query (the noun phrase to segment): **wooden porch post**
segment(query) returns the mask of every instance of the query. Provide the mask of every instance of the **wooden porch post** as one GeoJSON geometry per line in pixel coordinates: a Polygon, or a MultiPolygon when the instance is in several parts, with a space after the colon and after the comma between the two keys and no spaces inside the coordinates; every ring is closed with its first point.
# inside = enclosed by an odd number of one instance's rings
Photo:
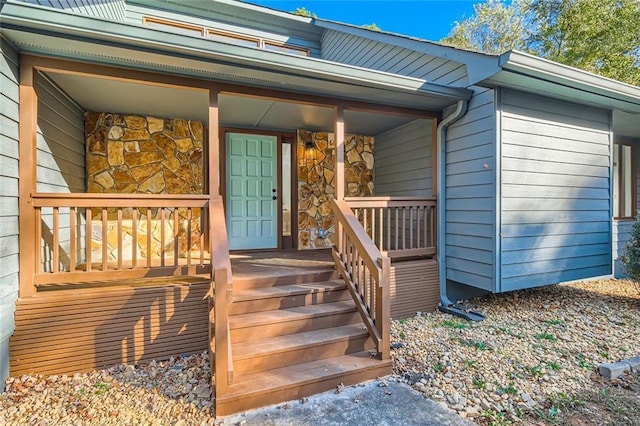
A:
{"type": "Polygon", "coordinates": [[[438,192],[438,178],[437,180],[438,172],[438,165],[439,155],[437,147],[437,135],[438,121],[436,118],[432,118],[432,142],[431,140],[432,146],[432,196],[437,198],[438,192]]]}
{"type": "Polygon", "coordinates": [[[31,62],[22,60],[20,65],[19,108],[19,268],[19,298],[31,297],[34,292],[34,276],[39,265],[35,264],[37,258],[36,253],[40,248],[40,241],[36,240],[37,232],[36,216],[31,198],[31,194],[36,191],[36,169],[37,163],[36,159],[37,139],[37,94],[35,88],[35,70],[31,62]]]}
{"type": "Polygon", "coordinates": [[[340,200],[344,199],[345,193],[345,146],[344,109],[342,105],[337,105],[334,110],[335,111],[334,128],[334,134],[336,154],[335,177],[335,199],[340,200]]]}
{"type": "Polygon", "coordinates": [[[220,150],[219,127],[218,92],[217,88],[209,88],[209,95],[208,134],[209,145],[208,166],[208,190],[210,195],[221,195],[220,180],[220,150]]]}

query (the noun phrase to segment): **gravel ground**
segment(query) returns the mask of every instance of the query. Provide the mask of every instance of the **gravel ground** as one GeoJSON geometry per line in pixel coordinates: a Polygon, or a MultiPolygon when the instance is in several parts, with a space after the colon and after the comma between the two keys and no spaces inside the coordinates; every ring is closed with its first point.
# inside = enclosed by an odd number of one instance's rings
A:
{"type": "MultiPolygon", "coordinates": [[[[582,401],[596,401],[586,396],[589,392],[602,400],[603,412],[610,411],[610,395],[618,395],[618,390],[609,391],[595,373],[597,365],[640,355],[640,291],[630,281],[608,280],[588,282],[488,296],[470,301],[467,306],[486,314],[486,320],[475,324],[442,313],[424,313],[410,319],[392,322],[392,335],[394,366],[397,380],[405,381],[433,400],[480,424],[504,425],[519,422],[541,424],[561,424],[561,411],[570,409],[582,401]]],[[[8,379],[5,393],[0,394],[0,425],[169,425],[215,425],[209,382],[210,370],[207,353],[132,366],[118,366],[90,373],[70,376],[24,376],[8,379]]],[[[630,392],[612,402],[619,411],[629,406],[631,413],[611,424],[640,424],[640,380],[621,383],[631,390],[630,404],[619,404],[630,392]]],[[[570,424],[599,424],[586,422],[570,424]]]]}
{"type": "MultiPolygon", "coordinates": [[[[616,361],[640,354],[640,292],[635,283],[619,280],[605,280],[578,283],[488,296],[470,301],[467,306],[486,315],[485,321],[474,323],[439,313],[426,313],[407,320],[394,321],[392,328],[392,341],[397,349],[392,351],[396,373],[415,388],[434,400],[479,423],[504,424],[530,419],[541,419],[552,423],[559,418],[559,410],[571,406],[570,401],[584,402],[586,390],[599,386],[595,368],[601,363],[616,361]]],[[[629,424],[640,424],[640,411],[629,419],[629,424]]]]}

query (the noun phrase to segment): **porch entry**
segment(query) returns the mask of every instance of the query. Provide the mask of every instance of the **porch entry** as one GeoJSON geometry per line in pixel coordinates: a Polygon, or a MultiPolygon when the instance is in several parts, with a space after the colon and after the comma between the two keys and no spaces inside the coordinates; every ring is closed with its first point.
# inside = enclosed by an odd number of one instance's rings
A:
{"type": "Polygon", "coordinates": [[[274,136],[236,133],[226,133],[226,187],[227,227],[229,239],[229,248],[233,250],[252,249],[277,248],[279,236],[278,229],[278,184],[277,177],[278,157],[278,138],[274,136]]]}

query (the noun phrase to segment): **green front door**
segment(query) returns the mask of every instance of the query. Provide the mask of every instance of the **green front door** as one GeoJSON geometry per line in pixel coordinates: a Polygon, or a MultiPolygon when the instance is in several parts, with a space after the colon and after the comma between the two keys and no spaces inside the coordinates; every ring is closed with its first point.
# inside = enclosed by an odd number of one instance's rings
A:
{"type": "Polygon", "coordinates": [[[277,137],[272,136],[232,133],[226,133],[226,190],[227,224],[229,239],[229,247],[234,250],[245,249],[278,248],[277,193],[277,137]]]}

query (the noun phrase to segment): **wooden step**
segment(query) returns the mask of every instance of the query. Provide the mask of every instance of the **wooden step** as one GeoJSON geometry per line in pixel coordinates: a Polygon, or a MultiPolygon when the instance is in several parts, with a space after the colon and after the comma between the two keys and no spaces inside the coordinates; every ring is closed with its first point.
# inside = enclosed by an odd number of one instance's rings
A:
{"type": "Polygon", "coordinates": [[[338,279],[337,271],[333,268],[321,268],[311,271],[306,271],[294,270],[277,275],[254,277],[238,275],[234,274],[233,281],[233,286],[234,290],[278,286],[318,282],[334,280],[338,279]]]}
{"type": "Polygon", "coordinates": [[[350,324],[360,321],[360,317],[352,300],[306,306],[234,315],[229,317],[231,337],[231,342],[236,343],[245,341],[308,331],[350,324]]]}
{"type": "Polygon", "coordinates": [[[321,303],[329,303],[343,300],[347,300],[351,298],[343,281],[329,281],[297,284],[258,288],[234,290],[233,297],[233,303],[231,307],[231,315],[238,314],[302,306],[321,303]]]}
{"type": "Polygon", "coordinates": [[[357,353],[313,361],[276,369],[235,377],[227,393],[216,397],[216,416],[223,416],[263,406],[297,399],[336,388],[339,384],[351,385],[391,374],[392,370],[392,360],[381,361],[371,357],[368,351],[362,351],[357,353]]]}
{"type": "Polygon", "coordinates": [[[359,352],[374,348],[374,345],[363,323],[358,323],[318,330],[238,343],[233,345],[234,374],[244,374],[273,369],[295,364],[342,355],[354,352],[359,352]]]}

